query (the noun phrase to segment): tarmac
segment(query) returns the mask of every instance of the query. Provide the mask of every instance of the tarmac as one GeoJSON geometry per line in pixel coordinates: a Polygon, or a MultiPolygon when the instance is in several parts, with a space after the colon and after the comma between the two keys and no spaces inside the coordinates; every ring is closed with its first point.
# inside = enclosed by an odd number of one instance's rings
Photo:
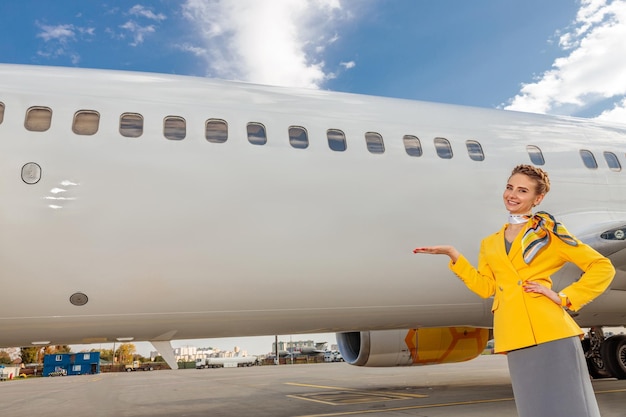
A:
{"type": "MultiPolygon", "coordinates": [[[[204,416],[302,417],[375,416],[393,417],[404,416],[442,417],[446,416],[481,417],[517,416],[505,357],[501,355],[486,355],[465,363],[396,368],[362,368],[340,363],[264,366],[239,368],[170,370],[24,379],[0,382],[0,413],[3,417],[62,416],[170,417],[175,416],[197,417],[204,416]]],[[[626,413],[626,380],[607,379],[592,381],[603,417],[624,417],[626,413]]]]}

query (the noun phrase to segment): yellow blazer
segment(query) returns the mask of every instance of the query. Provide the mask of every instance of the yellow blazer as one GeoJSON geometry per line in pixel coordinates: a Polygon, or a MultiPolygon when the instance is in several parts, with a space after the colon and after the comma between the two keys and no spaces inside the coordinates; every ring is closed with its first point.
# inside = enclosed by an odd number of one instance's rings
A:
{"type": "Polygon", "coordinates": [[[526,281],[535,281],[551,289],[552,283],[550,276],[568,262],[576,264],[584,273],[577,281],[561,290],[568,298],[571,303],[570,309],[576,311],[604,292],[614,277],[615,269],[609,260],[590,247],[577,240],[578,246],[568,245],[550,232],[550,243],[540,251],[529,264],[525,263],[522,256],[521,239],[526,229],[520,232],[512,245],[508,254],[505,249],[504,234],[507,224],[501,230],[485,238],[481,243],[477,270],[461,255],[455,263],[450,262],[450,269],[461,278],[467,287],[483,298],[494,296],[492,311],[494,315],[494,352],[504,352],[577,335],[583,335],[582,331],[565,309],[542,294],[524,292],[522,284],[526,281]]]}

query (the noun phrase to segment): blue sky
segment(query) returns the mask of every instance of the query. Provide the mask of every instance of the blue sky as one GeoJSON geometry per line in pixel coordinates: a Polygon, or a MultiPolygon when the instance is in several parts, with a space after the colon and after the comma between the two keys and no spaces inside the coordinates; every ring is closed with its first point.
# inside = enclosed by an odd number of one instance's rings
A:
{"type": "Polygon", "coordinates": [[[80,2],[65,0],[21,0],[0,3],[0,36],[7,41],[0,43],[0,62],[159,72],[240,80],[264,84],[295,86],[486,107],[619,120],[626,120],[626,41],[626,0],[518,0],[434,1],[412,0],[187,0],[80,2]]]}
{"type": "MultiPolygon", "coordinates": [[[[0,63],[10,63],[128,70],[223,78],[265,84],[302,87],[485,107],[604,119],[626,123],[626,0],[434,0],[186,0],[120,1],[21,0],[0,2],[0,63]]],[[[224,341],[226,350],[237,344],[256,353],[266,352],[274,338],[265,338],[262,349],[245,345],[248,339],[224,341]]]]}

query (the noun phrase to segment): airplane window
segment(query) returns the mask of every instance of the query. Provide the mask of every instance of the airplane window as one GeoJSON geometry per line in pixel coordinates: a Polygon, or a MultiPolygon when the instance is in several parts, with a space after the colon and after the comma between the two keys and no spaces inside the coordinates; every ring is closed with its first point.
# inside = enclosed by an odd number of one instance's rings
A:
{"type": "Polygon", "coordinates": [[[470,158],[475,161],[482,161],[485,159],[482,147],[481,147],[480,143],[474,140],[468,140],[467,142],[466,140],[466,145],[468,152],[470,158]]]}
{"type": "Polygon", "coordinates": [[[218,119],[208,119],[205,124],[205,137],[207,141],[214,143],[223,143],[227,141],[228,137],[228,126],[225,120],[218,119]]]}
{"type": "Polygon", "coordinates": [[[291,126],[288,130],[289,138],[290,145],[295,148],[299,149],[303,149],[307,148],[309,144],[307,132],[304,128],[295,126],[291,126]]]}
{"type": "Polygon", "coordinates": [[[174,140],[183,140],[186,136],[186,122],[184,118],[177,116],[167,116],[164,120],[164,135],[167,139],[174,140]]]}
{"type": "Polygon", "coordinates": [[[334,151],[345,151],[347,148],[346,138],[344,132],[340,130],[336,129],[327,129],[327,138],[330,149],[334,151]]]}
{"type": "Polygon", "coordinates": [[[4,111],[5,107],[4,103],[0,102],[0,125],[3,121],[4,111]]]}
{"type": "Polygon", "coordinates": [[[248,139],[251,144],[258,145],[262,145],[266,144],[267,140],[266,132],[265,130],[265,126],[259,123],[251,122],[247,124],[247,131],[248,139]]]}
{"type": "Polygon", "coordinates": [[[143,116],[139,114],[135,113],[125,113],[120,116],[120,121],[119,130],[121,135],[125,137],[132,137],[136,138],[141,136],[143,132],[143,116]]]}
{"type": "Polygon", "coordinates": [[[378,154],[384,153],[385,150],[382,136],[380,134],[373,132],[366,132],[365,135],[366,142],[368,151],[371,153],[378,154]]]}
{"type": "Polygon", "coordinates": [[[531,162],[536,165],[544,165],[545,161],[541,149],[536,146],[532,145],[528,145],[527,147],[527,151],[529,155],[531,162]]]}
{"type": "Polygon", "coordinates": [[[417,137],[409,135],[405,135],[403,138],[404,145],[406,152],[409,156],[418,157],[422,156],[422,149],[420,141],[417,137]]]}
{"type": "Polygon", "coordinates": [[[443,159],[451,159],[453,156],[453,154],[450,142],[446,138],[436,137],[434,140],[436,151],[439,157],[443,159]]]}
{"type": "Polygon", "coordinates": [[[30,131],[36,131],[41,132],[46,131],[50,128],[51,124],[52,110],[47,107],[32,107],[27,110],[25,124],[25,128],[30,131]]]}
{"type": "Polygon", "coordinates": [[[604,152],[604,156],[607,163],[607,164],[612,171],[617,171],[617,172],[621,171],[621,165],[617,157],[614,153],[610,152],[604,152]]]}
{"type": "Polygon", "coordinates": [[[582,159],[585,166],[590,169],[597,169],[598,167],[596,160],[592,152],[587,150],[580,150],[580,155],[582,159]]]}
{"type": "Polygon", "coordinates": [[[91,110],[81,110],[75,113],[72,125],[72,130],[75,134],[82,135],[94,135],[98,131],[100,116],[98,112],[91,110]]]}

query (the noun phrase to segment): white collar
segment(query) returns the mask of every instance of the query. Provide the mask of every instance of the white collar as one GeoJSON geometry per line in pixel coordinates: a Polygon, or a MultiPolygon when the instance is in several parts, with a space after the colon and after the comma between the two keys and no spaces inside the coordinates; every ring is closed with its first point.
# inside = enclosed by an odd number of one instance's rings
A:
{"type": "Polygon", "coordinates": [[[527,214],[520,215],[516,214],[509,214],[508,219],[508,223],[511,224],[522,224],[527,222],[532,216],[533,215],[527,214]]]}

